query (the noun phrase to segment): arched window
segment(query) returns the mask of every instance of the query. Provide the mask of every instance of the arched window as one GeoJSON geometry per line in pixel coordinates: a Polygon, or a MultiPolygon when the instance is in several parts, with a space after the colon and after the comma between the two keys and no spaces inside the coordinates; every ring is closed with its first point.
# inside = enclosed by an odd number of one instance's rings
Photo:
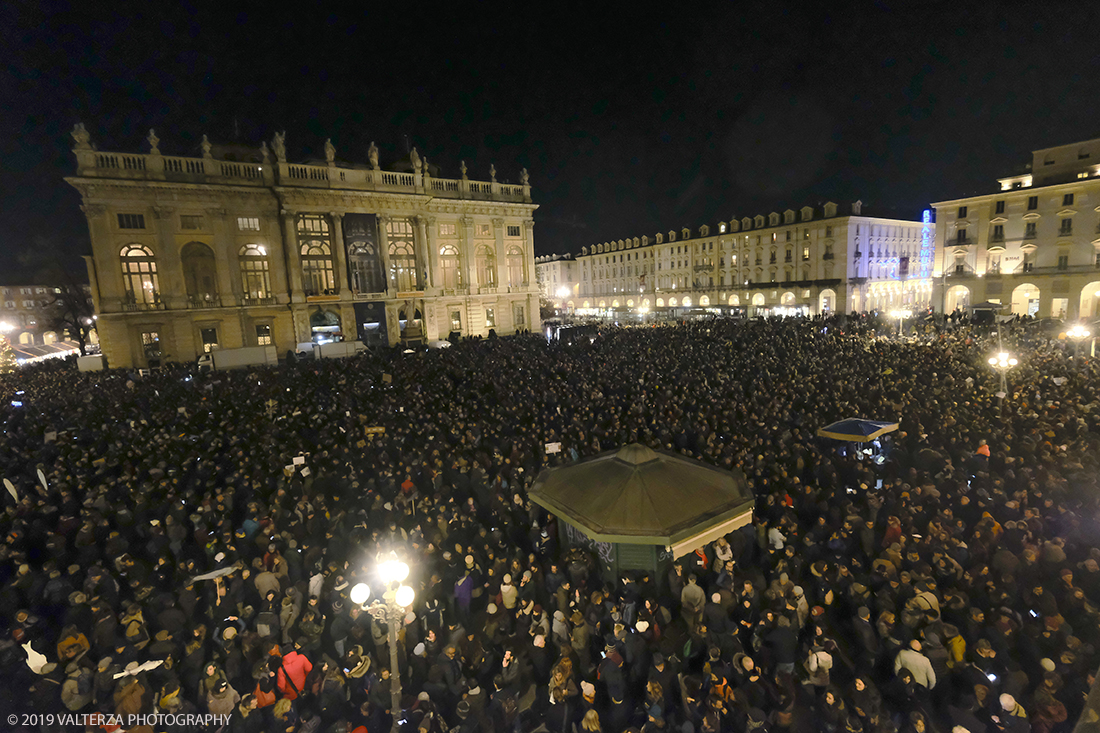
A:
{"type": "Polygon", "coordinates": [[[245,299],[265,299],[270,297],[270,286],[269,265],[265,247],[257,244],[249,244],[242,247],[239,251],[242,291],[245,299]]]}
{"type": "Polygon", "coordinates": [[[462,286],[462,280],[460,264],[459,251],[456,246],[450,244],[441,246],[439,251],[442,277],[442,288],[447,289],[456,289],[462,286]]]}
{"type": "Polygon", "coordinates": [[[375,244],[368,241],[363,241],[352,244],[348,251],[349,257],[349,267],[350,285],[355,293],[377,293],[385,290],[375,244]]]}
{"type": "Polygon", "coordinates": [[[485,245],[482,245],[477,248],[476,255],[476,262],[478,283],[483,286],[491,287],[496,285],[496,268],[495,255],[491,248],[485,245]]]}
{"type": "Polygon", "coordinates": [[[138,245],[127,245],[120,253],[125,292],[127,301],[132,304],[157,304],[160,300],[156,261],[152,251],[146,247],[138,245]]]}
{"type": "Polygon", "coordinates": [[[404,241],[397,241],[389,245],[390,271],[391,284],[399,291],[416,291],[416,265],[415,252],[411,243],[404,241]]]}
{"type": "Polygon", "coordinates": [[[198,242],[190,242],[182,248],[180,257],[184,276],[186,290],[189,301],[192,305],[210,304],[215,301],[217,294],[215,257],[213,251],[205,244],[198,242]]]}
{"type": "Polygon", "coordinates": [[[511,246],[507,252],[507,264],[509,276],[509,285],[513,287],[517,287],[525,284],[523,254],[521,249],[517,246],[511,246]]]}
{"type": "Polygon", "coordinates": [[[301,246],[302,276],[303,287],[307,295],[312,296],[332,293],[335,289],[335,280],[331,248],[327,243],[317,240],[305,241],[301,246]]]}

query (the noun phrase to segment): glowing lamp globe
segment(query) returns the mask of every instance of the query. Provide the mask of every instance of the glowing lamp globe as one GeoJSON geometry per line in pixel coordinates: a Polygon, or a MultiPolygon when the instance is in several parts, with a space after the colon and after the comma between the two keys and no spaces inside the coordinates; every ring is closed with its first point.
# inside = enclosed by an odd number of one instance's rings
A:
{"type": "Polygon", "coordinates": [[[402,585],[397,590],[394,598],[398,606],[407,607],[413,603],[414,597],[414,592],[412,588],[408,586],[402,585]]]}
{"type": "Polygon", "coordinates": [[[366,583],[358,583],[350,590],[350,598],[352,602],[358,605],[364,604],[370,598],[370,590],[366,583]]]}

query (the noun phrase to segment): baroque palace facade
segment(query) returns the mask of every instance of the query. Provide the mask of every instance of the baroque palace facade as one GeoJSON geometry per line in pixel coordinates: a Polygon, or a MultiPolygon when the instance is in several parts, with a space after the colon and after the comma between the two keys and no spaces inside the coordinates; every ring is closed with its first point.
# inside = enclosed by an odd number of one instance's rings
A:
{"type": "Polygon", "coordinates": [[[929,213],[920,221],[863,215],[861,202],[852,203],[850,213],[842,214],[834,202],[823,205],[736,219],[702,227],[583,246],[571,269],[565,270],[562,256],[540,257],[537,263],[545,292],[556,307],[582,315],[610,315],[617,311],[681,310],[688,308],[735,309],[747,315],[815,313],[928,307],[933,295],[934,232],[929,213]],[[573,272],[574,281],[563,281],[563,272],[573,272]]]}
{"type": "Polygon", "coordinates": [[[146,155],[96,151],[81,124],[72,131],[78,174],[66,179],[82,195],[93,250],[87,261],[103,351],[112,367],[155,366],[163,360],[188,361],[211,349],[273,344],[283,353],[303,342],[340,339],[389,344],[430,341],[457,332],[464,335],[506,334],[529,328],[539,312],[533,253],[533,205],[526,170],[520,173],[520,184],[499,183],[491,166],[489,181],[468,180],[463,162],[460,179],[445,179],[414,150],[390,170],[381,169],[373,142],[365,166],[336,163],[334,146],[326,140],[324,161],[296,164],[287,162],[284,136],[277,134],[271,147],[214,146],[203,137],[201,158],[162,155],[157,136],[150,130],[146,155]]]}
{"type": "Polygon", "coordinates": [[[937,280],[937,300],[947,313],[982,303],[999,304],[1002,313],[1065,318],[1096,318],[1100,313],[1100,139],[1033,151],[1031,164],[1017,174],[1000,179],[997,192],[933,203],[937,212],[936,239],[942,277],[937,280]]]}

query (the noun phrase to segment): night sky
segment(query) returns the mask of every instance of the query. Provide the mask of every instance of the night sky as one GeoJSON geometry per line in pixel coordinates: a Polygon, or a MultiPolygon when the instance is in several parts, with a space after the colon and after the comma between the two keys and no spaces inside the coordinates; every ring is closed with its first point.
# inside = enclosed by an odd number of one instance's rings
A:
{"type": "Polygon", "coordinates": [[[471,178],[486,180],[492,162],[500,180],[517,181],[520,167],[528,167],[536,203],[536,254],[578,250],[584,244],[824,202],[863,200],[868,212],[916,216],[930,201],[991,190],[994,180],[1028,162],[1031,150],[1100,136],[1097,34],[1100,4],[1087,2],[667,3],[425,3],[63,2],[10,0],[0,5],[0,156],[0,281],[19,278],[18,253],[51,242],[76,258],[90,249],[77,194],[61,178],[75,172],[69,130],[81,120],[100,149],[147,153],[146,132],[155,127],[165,154],[198,155],[198,140],[257,144],[284,128],[291,161],[323,157],[323,141],[332,137],[339,160],[365,162],[368,143],[378,142],[383,166],[406,153],[406,138],[448,177],[458,177],[458,161],[465,158],[471,178]]]}

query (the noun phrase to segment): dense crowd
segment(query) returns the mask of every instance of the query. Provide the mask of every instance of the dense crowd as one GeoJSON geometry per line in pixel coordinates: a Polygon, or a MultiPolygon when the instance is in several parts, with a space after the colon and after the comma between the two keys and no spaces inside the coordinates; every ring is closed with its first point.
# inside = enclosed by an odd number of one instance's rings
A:
{"type": "MultiPolygon", "coordinates": [[[[1063,733],[1080,715],[1100,650],[1100,540],[1096,523],[1100,397],[1096,363],[1071,357],[1061,342],[1012,324],[1003,335],[1019,358],[1002,405],[987,360],[997,338],[964,326],[941,332],[929,326],[909,339],[881,338],[872,321],[801,319],[604,330],[592,343],[550,344],[538,335],[460,343],[447,350],[407,353],[403,349],[270,369],[206,374],[177,363],[143,376],[123,371],[85,374],[54,365],[0,377],[0,465],[17,498],[6,493],[0,561],[0,711],[9,712],[211,713],[224,716],[210,731],[388,731],[394,714],[405,731],[695,731],[865,733],[1063,733]],[[744,471],[757,497],[754,524],[657,570],[609,575],[584,548],[568,548],[556,520],[528,500],[526,491],[540,471],[633,442],[744,471]],[[392,710],[387,624],[349,600],[356,582],[379,589],[378,563],[395,555],[409,563],[415,599],[398,631],[402,710],[392,710]],[[851,415],[900,422],[883,461],[814,435],[817,428],[851,415]]],[[[37,720],[28,730],[65,730],[37,720]]]]}

